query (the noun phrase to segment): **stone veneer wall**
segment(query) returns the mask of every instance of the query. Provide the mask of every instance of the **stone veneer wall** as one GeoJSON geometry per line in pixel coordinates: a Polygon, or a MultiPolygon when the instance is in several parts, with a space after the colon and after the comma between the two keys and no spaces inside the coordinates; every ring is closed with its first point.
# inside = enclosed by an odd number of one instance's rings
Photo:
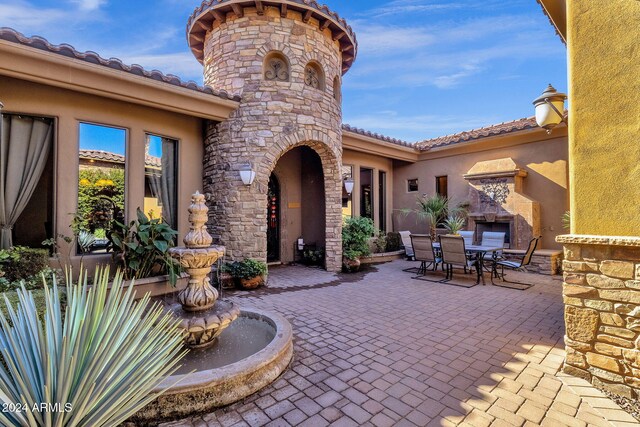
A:
{"type": "Polygon", "coordinates": [[[341,206],[342,120],[340,103],[333,96],[333,81],[337,77],[341,83],[342,62],[339,42],[333,40],[329,29],[320,32],[317,21],[302,22],[301,13],[289,11],[286,18],[281,17],[279,8],[266,7],[264,15],[259,15],[254,8],[245,8],[243,18],[238,18],[230,12],[225,23],[216,22],[205,38],[205,84],[242,96],[240,108],[226,121],[219,124],[209,124],[206,131],[203,186],[210,195],[210,225],[217,240],[227,247],[228,258],[237,259],[248,257],[266,260],[266,237],[267,193],[269,177],[279,158],[294,146],[307,145],[320,155],[324,172],[326,207],[326,269],[337,272],[341,266],[341,206]],[[290,64],[290,81],[264,80],[263,63],[266,55],[272,51],[283,52],[290,64]],[[323,90],[304,85],[305,67],[311,60],[322,66],[325,79],[323,90]],[[249,187],[242,185],[238,169],[250,162],[257,173],[255,183],[249,187]]]}
{"type": "Polygon", "coordinates": [[[557,241],[564,244],[565,250],[563,296],[564,294],[566,334],[565,339],[567,353],[564,371],[569,374],[585,378],[595,385],[630,398],[640,398],[640,238],[625,237],[578,236],[558,236],[557,241]]]}

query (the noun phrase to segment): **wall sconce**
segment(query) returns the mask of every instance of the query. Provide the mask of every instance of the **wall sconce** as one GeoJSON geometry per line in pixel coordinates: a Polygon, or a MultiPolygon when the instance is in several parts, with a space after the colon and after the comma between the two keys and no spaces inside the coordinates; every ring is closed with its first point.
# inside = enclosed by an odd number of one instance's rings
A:
{"type": "Polygon", "coordinates": [[[351,195],[354,189],[355,182],[354,182],[353,178],[348,178],[344,180],[344,185],[346,192],[350,195],[351,195]]]}
{"type": "Polygon", "coordinates": [[[564,103],[567,98],[566,94],[557,92],[557,91],[550,83],[549,85],[540,97],[539,97],[533,101],[535,108],[535,117],[538,125],[546,130],[549,135],[554,127],[563,122],[567,123],[564,114],[564,103]]]}
{"type": "Polygon", "coordinates": [[[239,172],[243,183],[246,186],[251,186],[254,181],[256,176],[256,172],[252,169],[252,165],[249,163],[240,166],[239,172]]]}

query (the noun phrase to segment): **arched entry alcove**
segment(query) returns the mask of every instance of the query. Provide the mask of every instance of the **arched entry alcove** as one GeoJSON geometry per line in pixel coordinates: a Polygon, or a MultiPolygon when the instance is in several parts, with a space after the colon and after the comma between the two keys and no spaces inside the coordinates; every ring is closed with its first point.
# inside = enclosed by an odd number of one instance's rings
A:
{"type": "Polygon", "coordinates": [[[267,217],[267,250],[269,262],[278,261],[285,263],[295,261],[300,254],[296,253],[298,238],[303,238],[308,249],[326,250],[326,215],[325,182],[322,159],[315,150],[305,145],[301,145],[289,150],[278,159],[271,175],[269,186],[267,217]]]}

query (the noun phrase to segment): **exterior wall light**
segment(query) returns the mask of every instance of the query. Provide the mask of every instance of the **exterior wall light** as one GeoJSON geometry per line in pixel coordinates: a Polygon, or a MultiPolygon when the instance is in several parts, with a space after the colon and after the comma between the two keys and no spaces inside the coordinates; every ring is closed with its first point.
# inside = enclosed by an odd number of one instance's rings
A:
{"type": "Polygon", "coordinates": [[[348,178],[344,180],[344,184],[346,192],[350,195],[351,195],[354,189],[355,182],[354,181],[352,178],[348,178]]]}
{"type": "Polygon", "coordinates": [[[538,125],[546,130],[549,135],[554,127],[563,122],[567,123],[564,114],[564,103],[567,98],[566,94],[557,92],[557,91],[550,83],[549,85],[540,97],[539,97],[533,101],[535,108],[535,117],[538,125]]]}
{"type": "Polygon", "coordinates": [[[243,183],[246,186],[250,186],[252,185],[254,181],[256,176],[256,172],[253,169],[251,164],[247,163],[240,166],[239,172],[243,183]]]}

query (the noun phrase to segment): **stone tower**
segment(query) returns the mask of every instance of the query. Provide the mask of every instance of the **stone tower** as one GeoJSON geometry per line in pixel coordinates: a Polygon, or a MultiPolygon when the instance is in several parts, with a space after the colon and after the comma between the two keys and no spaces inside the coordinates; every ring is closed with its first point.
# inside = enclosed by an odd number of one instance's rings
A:
{"type": "MultiPolygon", "coordinates": [[[[188,41],[193,53],[204,66],[204,84],[241,96],[241,105],[226,122],[208,124],[205,145],[204,172],[204,191],[211,194],[210,227],[220,244],[225,245],[230,259],[254,258],[264,260],[267,256],[267,194],[270,176],[282,155],[297,147],[305,145],[317,153],[321,162],[324,181],[324,240],[327,270],[336,271],[341,267],[342,187],[342,134],[341,89],[342,75],[347,72],[356,57],[357,43],[351,27],[334,13],[312,0],[208,0],[195,10],[187,26],[188,41]],[[251,168],[256,174],[254,183],[248,187],[241,181],[240,170],[251,168]]],[[[296,208],[295,202],[281,208],[296,208]]]]}

